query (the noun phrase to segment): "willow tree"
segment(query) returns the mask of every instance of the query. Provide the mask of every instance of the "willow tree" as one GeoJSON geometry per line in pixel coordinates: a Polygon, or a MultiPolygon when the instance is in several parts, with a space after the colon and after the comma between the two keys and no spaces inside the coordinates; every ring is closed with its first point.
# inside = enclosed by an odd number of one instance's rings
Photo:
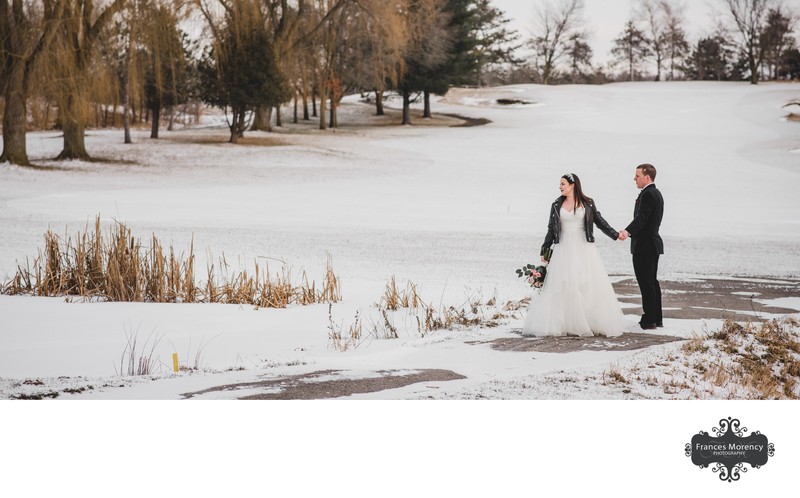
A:
{"type": "Polygon", "coordinates": [[[384,115],[383,100],[385,91],[397,85],[405,68],[405,51],[409,42],[409,25],[405,21],[404,14],[411,0],[398,0],[394,2],[386,2],[382,0],[373,0],[363,3],[364,13],[354,18],[348,40],[351,47],[349,64],[354,70],[349,76],[359,87],[375,91],[376,115],[384,115]]]}
{"type": "Polygon", "coordinates": [[[90,115],[89,92],[91,77],[91,63],[97,41],[113,17],[125,4],[126,0],[109,0],[97,7],[93,0],[61,0],[65,3],[63,19],[59,26],[49,55],[52,73],[55,77],[55,96],[59,110],[59,122],[63,131],[63,149],[56,159],[91,159],[85,148],[85,128],[90,115]]]}
{"type": "Polygon", "coordinates": [[[147,58],[144,89],[147,106],[151,114],[151,138],[158,139],[161,111],[164,107],[171,108],[182,99],[182,81],[185,77],[187,63],[181,34],[178,27],[179,17],[177,9],[174,5],[151,3],[145,12],[146,22],[142,32],[147,58]]]}
{"type": "Polygon", "coordinates": [[[27,119],[27,107],[32,69],[49,47],[59,25],[64,3],[59,0],[26,1],[20,0],[0,0],[0,87],[5,103],[3,113],[3,151],[0,157],[0,162],[9,162],[20,165],[29,165],[26,143],[27,119]]]}

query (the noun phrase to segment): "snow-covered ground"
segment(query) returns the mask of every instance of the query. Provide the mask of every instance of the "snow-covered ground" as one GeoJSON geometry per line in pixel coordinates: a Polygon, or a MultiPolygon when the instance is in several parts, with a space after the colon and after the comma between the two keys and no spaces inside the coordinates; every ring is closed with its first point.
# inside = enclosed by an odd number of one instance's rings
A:
{"type": "MultiPolygon", "coordinates": [[[[421,333],[413,309],[388,314],[400,338],[380,339],[384,319],[375,305],[393,274],[402,288],[410,280],[434,307],[480,302],[479,313],[488,316],[531,293],[512,270],[536,258],[561,174],[576,172],[610,224],[621,229],[630,219],[636,194],[633,167],[643,162],[655,163],[666,206],[661,274],[668,279],[732,276],[797,277],[800,234],[796,192],[800,184],[800,124],[785,120],[782,105],[800,94],[797,84],[691,83],[638,83],[600,86],[517,86],[493,89],[456,89],[434,104],[434,111],[492,120],[487,126],[450,128],[448,118],[401,128],[350,97],[341,109],[340,130],[320,132],[312,125],[288,125],[276,134],[248,133],[245,145],[226,145],[226,129],[212,126],[167,133],[158,142],[137,131],[134,145],[122,145],[121,131],[89,130],[86,145],[99,162],[52,162],[62,143],[58,132],[29,133],[29,153],[39,169],[0,164],[0,281],[41,247],[45,230],[74,234],[100,215],[105,222],[123,221],[145,240],[152,233],[181,251],[193,238],[201,276],[205,254],[225,255],[234,270],[278,259],[320,281],[329,255],[342,282],[343,302],[327,305],[270,309],[234,305],[73,302],[63,299],[0,295],[0,398],[58,395],[57,399],[178,399],[191,392],[194,399],[223,399],[276,392],[269,380],[313,374],[315,380],[343,381],[409,375],[434,369],[454,371],[461,379],[424,382],[349,396],[355,399],[580,399],[726,397],[736,392],[698,387],[694,395],[659,381],[629,389],[604,380],[648,368],[648,380],[670,372],[681,341],[634,351],[605,350],[558,353],[498,351],[489,342],[516,336],[524,309],[499,320],[500,326],[421,333]],[[142,353],[155,345],[156,375],[146,377],[120,376],[127,339],[135,335],[142,353]],[[342,352],[331,347],[330,328],[347,331],[358,311],[365,332],[359,345],[342,352]],[[171,354],[195,370],[171,374],[171,354]],[[499,98],[523,100],[530,104],[497,105],[499,98]],[[239,389],[207,389],[238,384],[239,389]]],[[[86,491],[153,493],[207,496],[273,490],[300,497],[310,494],[520,496],[546,490],[685,493],[686,488],[726,493],[784,491],[797,461],[796,403],[669,402],[477,403],[310,403],[231,405],[94,403],[64,404],[46,410],[24,403],[0,401],[3,487],[19,497],[76,488],[86,491]],[[710,469],[698,470],[683,456],[683,444],[729,415],[776,440],[777,456],[733,485],[722,484],[710,469]]],[[[628,245],[600,237],[597,245],[614,280],[632,276],[628,245]]],[[[722,326],[718,320],[667,319],[663,333],[687,338],[722,326]]],[[[765,304],[800,310],[800,297],[788,295],[765,304]]]]}
{"type": "MultiPolygon", "coordinates": [[[[576,172],[610,224],[620,229],[629,222],[637,190],[632,180],[635,165],[648,161],[658,168],[657,182],[667,201],[662,231],[667,247],[660,271],[665,278],[727,275],[797,277],[800,221],[796,214],[796,193],[800,180],[796,150],[800,145],[799,124],[783,120],[782,105],[800,93],[798,84],[678,83],[543,87],[528,85],[489,89],[455,89],[435,103],[434,111],[492,120],[485,126],[445,127],[445,120],[408,127],[395,126],[396,117],[378,118],[354,96],[342,106],[339,131],[318,132],[312,124],[288,125],[277,134],[248,133],[251,144],[227,145],[225,128],[207,127],[162,133],[163,140],[149,140],[145,131],[136,132],[134,146],[121,144],[121,131],[89,130],[87,149],[102,162],[52,162],[62,143],[58,132],[29,133],[29,154],[40,169],[0,164],[0,279],[10,279],[18,263],[35,254],[47,229],[72,234],[100,215],[105,222],[123,221],[144,239],[152,233],[181,251],[193,238],[202,270],[206,253],[225,256],[235,269],[252,267],[254,261],[282,260],[293,271],[321,280],[328,254],[342,282],[343,301],[333,305],[330,318],[327,304],[275,310],[232,305],[71,302],[60,298],[0,297],[0,398],[27,392],[26,380],[45,378],[56,386],[89,384],[94,388],[72,395],[80,398],[173,399],[204,388],[266,377],[335,370],[357,377],[381,370],[448,369],[467,379],[419,384],[353,397],[398,398],[454,397],[491,388],[493,398],[558,398],[572,396],[543,386],[497,392],[498,384],[557,371],[604,371],[643,352],[510,353],[492,350],[485,341],[514,335],[521,324],[521,312],[494,328],[434,332],[423,337],[413,314],[403,311],[391,315],[401,337],[391,340],[377,338],[383,318],[375,306],[391,276],[417,284],[427,303],[458,306],[470,300],[508,302],[531,294],[512,270],[535,259],[545,231],[548,206],[556,196],[559,176],[576,172]],[[158,379],[117,379],[127,338],[135,334],[140,344],[157,339],[158,379]],[[357,311],[362,315],[366,339],[343,353],[331,347],[330,326],[349,328],[357,311]],[[171,375],[171,354],[201,371],[171,375]],[[503,98],[529,102],[507,106],[496,103],[503,98]]],[[[611,275],[632,275],[628,245],[599,237],[598,246],[611,275]]],[[[721,323],[671,319],[662,333],[687,337],[721,323]]],[[[800,310],[796,295],[780,305],[800,310]]],[[[577,397],[605,397],[601,392],[577,397]]]]}
{"type": "MultiPolygon", "coordinates": [[[[620,228],[628,223],[637,191],[631,177],[637,164],[650,161],[660,170],[656,181],[666,197],[667,212],[662,231],[668,246],[660,267],[662,276],[733,275],[796,277],[800,227],[796,212],[798,125],[784,120],[781,106],[800,92],[800,84],[641,83],[598,86],[517,86],[494,89],[456,89],[435,104],[435,111],[492,120],[489,125],[472,127],[417,126],[395,127],[396,118],[373,118],[371,108],[351,98],[343,108],[338,132],[320,132],[311,125],[288,125],[283,133],[248,133],[258,145],[229,145],[221,128],[164,132],[157,142],[138,132],[134,145],[122,145],[120,131],[90,130],[86,141],[93,156],[115,161],[52,163],[62,144],[58,132],[30,133],[30,155],[43,169],[2,165],[0,276],[6,279],[41,246],[45,230],[74,235],[99,215],[106,222],[123,221],[144,239],[152,233],[181,251],[194,239],[201,276],[206,254],[225,255],[233,270],[251,268],[257,261],[280,265],[321,280],[328,254],[342,282],[343,301],[333,306],[330,319],[327,305],[257,310],[244,306],[190,304],[70,303],[63,299],[1,296],[0,378],[109,377],[117,373],[128,336],[159,338],[157,353],[165,374],[171,370],[171,353],[178,352],[181,363],[215,371],[238,369],[229,377],[259,375],[266,364],[272,374],[330,369],[449,368],[468,377],[431,391],[470,389],[501,376],[511,378],[563,368],[605,368],[619,353],[547,355],[538,360],[465,344],[470,337],[501,338],[520,326],[517,319],[493,329],[438,333],[422,338],[414,318],[398,314],[399,340],[369,340],[342,354],[329,346],[330,322],[346,330],[359,310],[366,328],[383,320],[374,305],[393,274],[401,287],[413,281],[427,303],[449,306],[472,300],[518,300],[531,293],[512,272],[522,263],[535,260],[561,173],[576,172],[611,224],[620,228]],[[506,106],[495,103],[502,97],[531,103],[506,106]]],[[[194,375],[81,394],[90,397],[173,398],[191,386],[227,382],[218,375],[194,375]]],[[[597,243],[611,275],[631,275],[628,245],[601,238],[597,243]]],[[[665,333],[687,337],[701,330],[702,323],[673,320],[665,333]]],[[[419,385],[372,395],[391,398],[426,396],[428,389],[419,385]]]]}

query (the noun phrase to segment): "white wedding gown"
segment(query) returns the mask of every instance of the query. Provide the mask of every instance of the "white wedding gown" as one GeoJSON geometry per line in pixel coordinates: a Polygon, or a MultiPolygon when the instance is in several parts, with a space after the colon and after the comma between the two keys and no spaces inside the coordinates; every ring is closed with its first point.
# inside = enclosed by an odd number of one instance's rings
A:
{"type": "Polygon", "coordinates": [[[523,335],[544,336],[562,336],[566,335],[585,336],[599,335],[608,336],[619,336],[628,325],[599,254],[594,244],[587,242],[584,227],[584,210],[581,206],[574,213],[561,208],[559,244],[555,244],[541,293],[532,297],[522,331],[523,335]]]}

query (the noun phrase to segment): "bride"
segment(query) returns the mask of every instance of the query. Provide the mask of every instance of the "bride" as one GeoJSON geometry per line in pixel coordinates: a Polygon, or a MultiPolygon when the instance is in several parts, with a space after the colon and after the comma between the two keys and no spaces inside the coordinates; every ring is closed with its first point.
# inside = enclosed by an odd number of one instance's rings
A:
{"type": "Polygon", "coordinates": [[[546,261],[544,254],[555,244],[540,295],[534,297],[529,307],[522,331],[523,335],[548,336],[576,335],[581,336],[601,335],[606,336],[620,336],[625,326],[625,319],[604,266],[594,245],[593,224],[615,241],[620,235],[602,217],[593,200],[584,194],[578,176],[570,173],[560,177],[560,187],[561,195],[552,205],[546,238],[541,250],[542,261],[546,261]]]}

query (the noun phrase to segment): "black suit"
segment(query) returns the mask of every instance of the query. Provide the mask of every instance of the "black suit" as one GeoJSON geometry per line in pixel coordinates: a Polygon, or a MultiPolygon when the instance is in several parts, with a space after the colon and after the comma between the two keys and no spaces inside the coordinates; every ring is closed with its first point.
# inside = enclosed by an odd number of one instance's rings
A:
{"type": "Polygon", "coordinates": [[[653,183],[643,188],[636,201],[633,220],[625,230],[631,235],[631,252],[633,256],[633,266],[642,296],[642,304],[644,313],[640,322],[644,326],[648,326],[661,323],[663,319],[661,300],[661,291],[657,276],[659,256],[664,253],[663,241],[658,233],[663,216],[664,202],[662,195],[653,183]]]}

